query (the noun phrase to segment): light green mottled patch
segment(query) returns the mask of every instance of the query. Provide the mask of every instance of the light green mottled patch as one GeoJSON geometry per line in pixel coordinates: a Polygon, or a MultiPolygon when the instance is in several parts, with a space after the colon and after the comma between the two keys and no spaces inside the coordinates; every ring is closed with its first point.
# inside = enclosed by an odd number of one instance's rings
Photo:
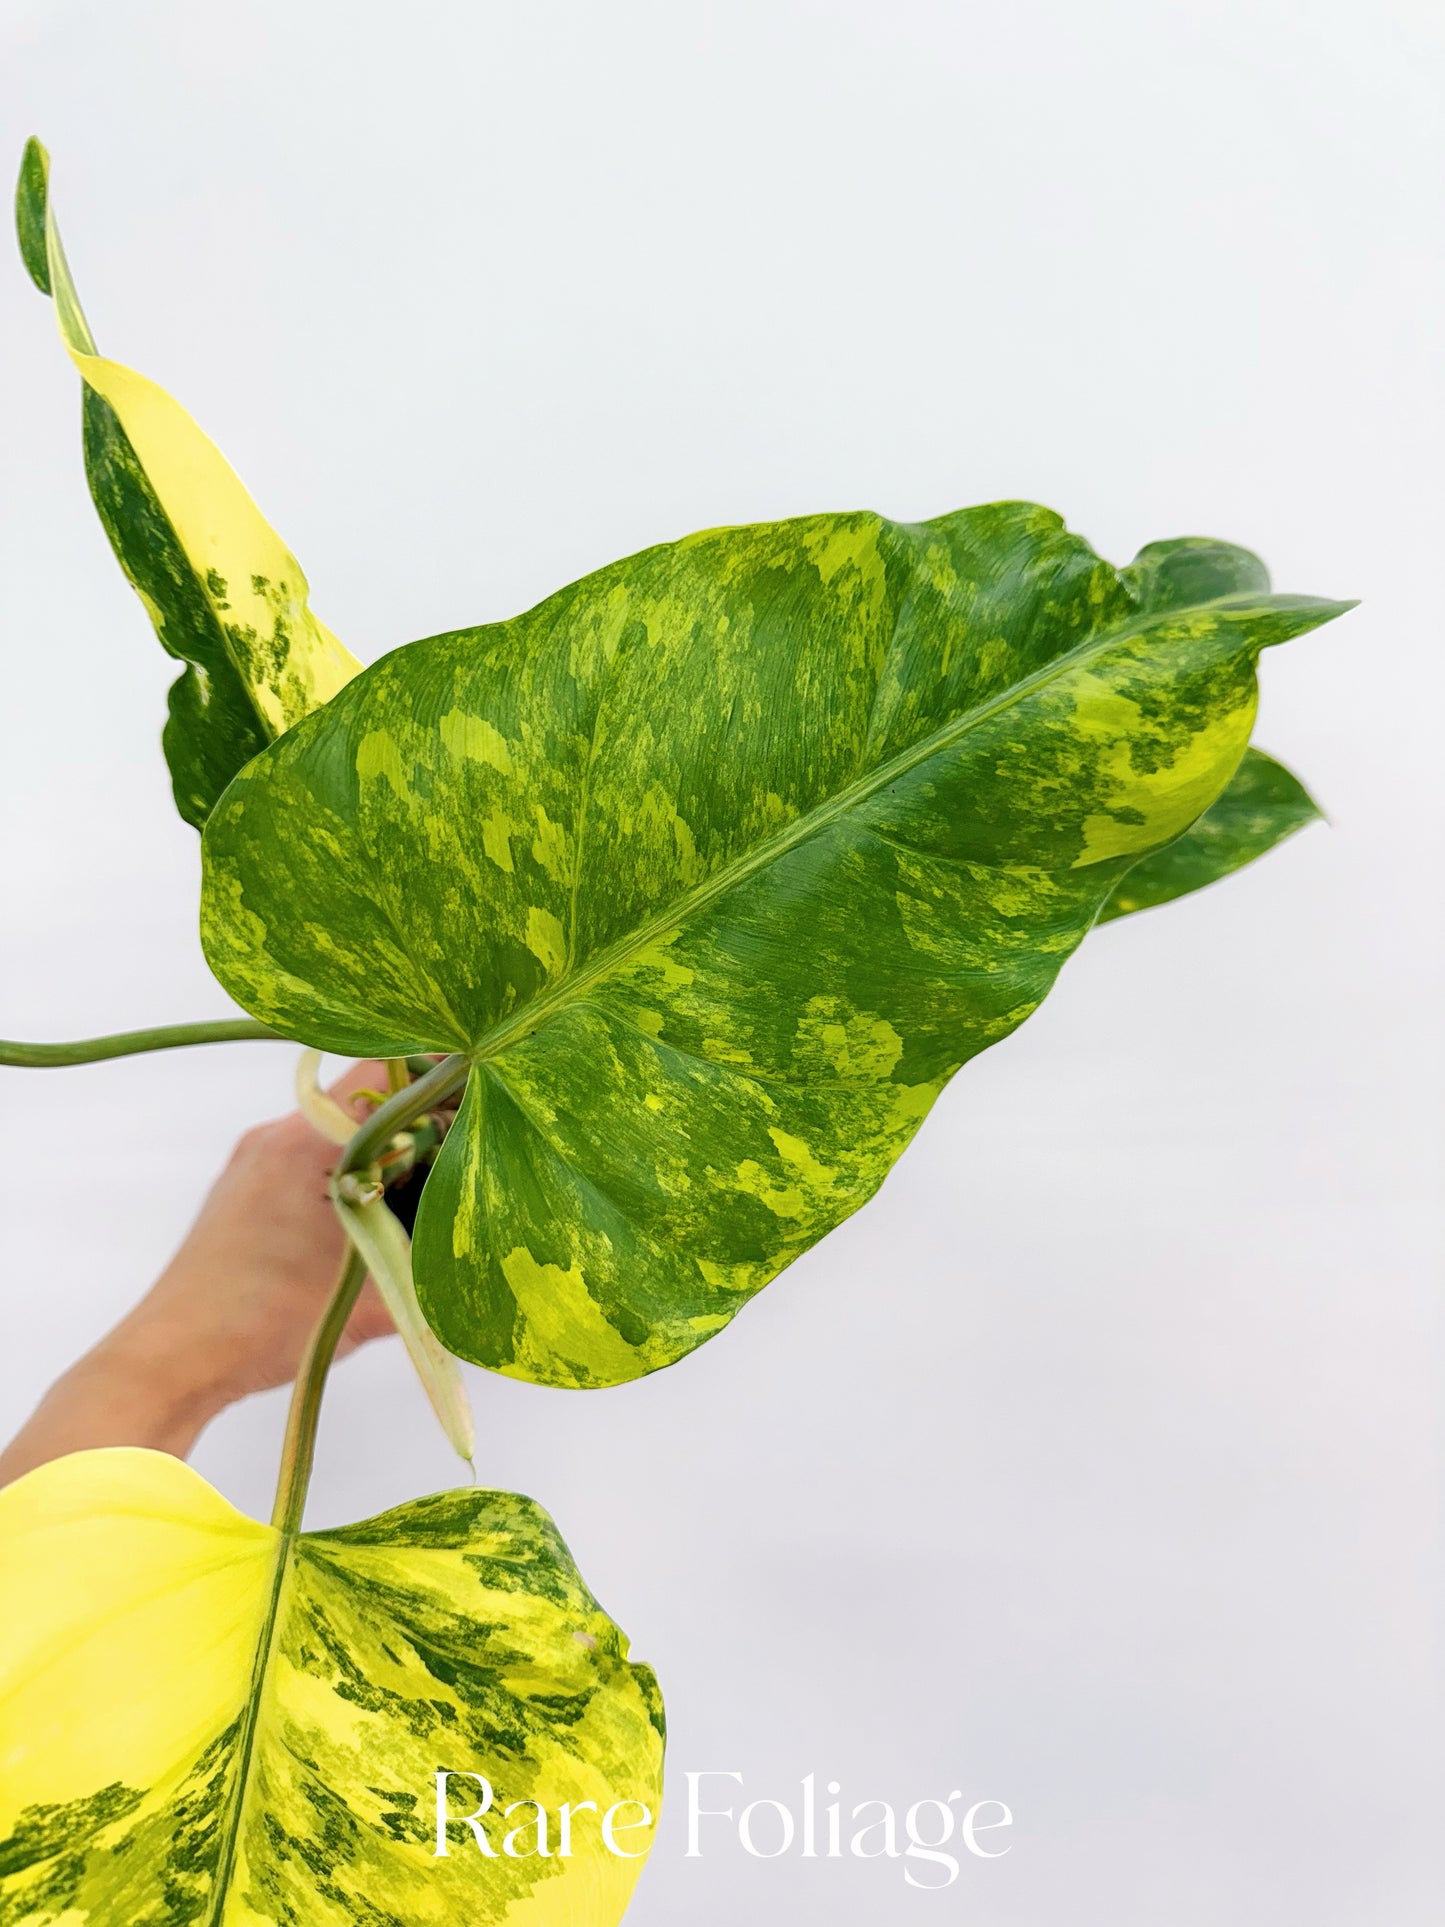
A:
{"type": "Polygon", "coordinates": [[[570,877],[569,862],[569,840],[565,826],[549,819],[544,805],[538,804],[536,808],[536,832],[531,847],[531,853],[534,860],[550,879],[558,882],[570,877]]]}
{"type": "Polygon", "coordinates": [[[456,759],[484,762],[504,775],[511,775],[514,768],[509,744],[491,722],[484,717],[453,709],[442,718],[439,725],[441,740],[448,753],[456,759]]]}
{"type": "Polygon", "coordinates": [[[358,744],[356,754],[356,771],[361,782],[383,780],[389,783],[399,802],[405,805],[414,804],[415,799],[402,761],[400,747],[395,738],[386,731],[370,731],[358,744]]]}
{"type": "Polygon", "coordinates": [[[1322,814],[1306,790],[1288,770],[1257,749],[1248,749],[1230,785],[1182,836],[1128,869],[1100,914],[1100,923],[1177,899],[1235,872],[1315,820],[1322,814]]]}
{"type": "Polygon", "coordinates": [[[496,809],[481,820],[483,850],[487,859],[509,876],[514,870],[511,852],[511,836],[516,833],[516,827],[504,810],[496,809]]]}
{"type": "Polygon", "coordinates": [[[502,1271],[523,1319],[523,1347],[510,1374],[530,1379],[538,1369],[553,1377],[561,1366],[575,1384],[608,1383],[634,1375],[635,1361],[632,1352],[590,1296],[582,1269],[538,1262],[531,1252],[518,1246],[502,1259],[502,1271]]]}
{"type": "Polygon", "coordinates": [[[778,1184],[756,1160],[746,1159],[737,1165],[735,1171],[736,1186],[739,1190],[756,1198],[774,1215],[784,1220],[796,1220],[803,1216],[807,1208],[807,1195],[799,1184],[778,1184]]]}
{"type": "MultiPolygon", "coordinates": [[[[1141,830],[1147,843],[1161,844],[1182,833],[1219,796],[1221,766],[1232,774],[1246,748],[1255,717],[1255,701],[1212,718],[1206,726],[1191,734],[1177,755],[1161,761],[1144,776],[1132,764],[1128,733],[1113,737],[1093,768],[1105,778],[1104,809],[1083,819],[1083,847],[1075,862],[1079,867],[1137,853],[1141,830]]],[[[1089,734],[1100,733],[1102,701],[1090,710],[1089,734]]]]}
{"type": "Polygon", "coordinates": [[[814,1191],[826,1191],[831,1188],[836,1176],[836,1170],[819,1161],[804,1141],[775,1126],[770,1126],[768,1132],[784,1164],[797,1175],[801,1182],[814,1191]]]}
{"type": "MultiPolygon", "coordinates": [[[[704,1037],[701,1041],[701,1049],[704,1056],[710,1061],[721,1064],[729,1064],[747,1067],[752,1063],[751,1053],[745,1048],[735,1044],[723,1037],[704,1037]]],[[[661,1035],[659,1031],[653,1034],[661,1035]]]]}
{"type": "MultiPolygon", "coordinates": [[[[891,1087],[889,1109],[886,1121],[886,1128],[899,1134],[905,1143],[932,1107],[946,1080],[891,1087]]],[[[1033,1007],[1024,1006],[1008,1014],[1006,1034],[1032,1014],[1033,1007]]]]}
{"type": "Polygon", "coordinates": [[[838,1077],[871,1080],[889,1079],[904,1051],[904,1041],[888,1020],[868,1012],[852,1012],[837,998],[817,997],[810,999],[798,1022],[794,1053],[804,1062],[819,1057],[838,1077]]]}
{"type": "Polygon", "coordinates": [[[694,973],[685,965],[679,963],[668,954],[664,944],[676,940],[677,932],[667,932],[663,942],[639,953],[635,961],[638,971],[657,971],[663,985],[673,989],[687,985],[693,981],[694,973]]]}
{"type": "Polygon", "coordinates": [[[534,905],[528,908],[526,941],[529,949],[536,955],[549,977],[560,977],[566,967],[567,959],[566,933],[560,920],[554,913],[543,907],[534,905]]]}
{"type": "Polygon", "coordinates": [[[1341,606],[1234,587],[1254,566],[1220,545],[1157,545],[1130,571],[1116,572],[1046,509],[1002,503],[907,527],[861,513],[714,532],[616,563],[510,623],[427,640],[390,655],[238,778],[204,841],[206,954],[234,997],[318,1047],[390,1056],[462,1042],[477,1068],[422,1202],[415,1247],[418,1296],[447,1346],[492,1368],[560,1384],[605,1384],[673,1362],[875,1191],[949,1076],[1033,1012],[1123,876],[1205,813],[1235,776],[1253,717],[1257,652],[1325,621],[1341,606]],[[355,798],[335,778],[340,748],[378,730],[396,741],[414,801],[374,783],[355,798]],[[506,819],[508,863],[489,827],[506,819]]]}

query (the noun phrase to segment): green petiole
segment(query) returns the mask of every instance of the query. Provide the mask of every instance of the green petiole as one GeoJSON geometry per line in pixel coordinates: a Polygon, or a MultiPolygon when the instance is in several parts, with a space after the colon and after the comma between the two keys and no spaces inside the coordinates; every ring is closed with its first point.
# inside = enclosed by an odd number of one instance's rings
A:
{"type": "Polygon", "coordinates": [[[33,1068],[58,1067],[95,1062],[140,1053],[203,1044],[249,1040],[287,1041],[282,1034],[255,1019],[235,1018],[162,1026],[61,1043],[29,1043],[0,1039],[0,1065],[33,1068]]]}

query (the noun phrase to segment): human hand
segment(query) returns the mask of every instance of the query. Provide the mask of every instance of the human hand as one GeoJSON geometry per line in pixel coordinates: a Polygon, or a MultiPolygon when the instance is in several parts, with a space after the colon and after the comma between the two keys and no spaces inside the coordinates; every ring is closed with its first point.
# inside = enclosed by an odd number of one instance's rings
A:
{"type": "MultiPolygon", "coordinates": [[[[290,1381],[338,1276],[346,1241],[328,1198],[327,1181],[339,1153],[296,1111],[250,1130],[241,1138],[178,1251],[147,1295],[106,1337],[59,1380],[0,1459],[0,1485],[63,1453],[103,1445],[144,1445],[185,1457],[206,1423],[237,1398],[290,1381]]],[[[366,1283],[337,1352],[339,1356],[393,1328],[371,1281],[366,1283]]],[[[352,1067],[331,1091],[360,1123],[369,1109],[356,1091],[386,1086],[385,1066],[367,1061],[352,1067]]]]}

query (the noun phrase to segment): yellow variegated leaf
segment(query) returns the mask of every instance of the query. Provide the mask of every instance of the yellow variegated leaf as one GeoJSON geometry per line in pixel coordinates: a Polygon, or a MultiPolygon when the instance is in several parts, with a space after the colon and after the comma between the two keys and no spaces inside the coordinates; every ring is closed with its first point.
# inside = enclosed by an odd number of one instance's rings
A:
{"type": "Polygon", "coordinates": [[[17,224],[23,257],[35,283],[52,296],[61,337],[84,382],[85,455],[93,497],[118,559],[149,612],[165,649],[189,666],[172,691],[165,745],[181,814],[199,826],[234,772],[271,740],[336,693],[361,666],[309,609],[307,580],[294,556],[261,514],[233,470],[184,409],[148,378],[99,354],[74,287],[49,199],[46,151],[34,140],[27,147],[17,194],[17,224]]]}
{"type": "Polygon", "coordinates": [[[592,1599],[546,1513],[524,1497],[477,1490],[441,1493],[340,1531],[289,1536],[241,1516],[192,1470],[162,1454],[115,1448],[52,1461],[0,1493],[0,1923],[13,1927],[276,1927],[382,1927],[612,1927],[621,1917],[642,1861],[606,1849],[600,1818],[614,1808],[613,1839],[628,1855],[645,1852],[660,1802],[663,1716],[651,1670],[628,1661],[626,1639],[592,1599]],[[479,1845],[464,1818],[483,1803],[482,1780],[493,1792],[479,1845]],[[437,1772],[458,1775],[450,1785],[438,1857],[437,1772]],[[570,1807],[567,1857],[560,1852],[562,1806],[570,1807]]]}

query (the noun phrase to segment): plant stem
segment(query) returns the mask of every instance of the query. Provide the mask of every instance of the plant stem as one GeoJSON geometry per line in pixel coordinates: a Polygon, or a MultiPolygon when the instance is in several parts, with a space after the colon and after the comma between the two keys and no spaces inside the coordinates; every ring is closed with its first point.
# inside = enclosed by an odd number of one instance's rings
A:
{"type": "Polygon", "coordinates": [[[338,1344],[365,1279],[365,1265],[358,1251],[348,1243],[346,1258],[333,1293],[307,1345],[298,1372],[289,1409],[271,1524],[285,1534],[294,1534],[299,1530],[312,1468],[320,1408],[326,1380],[338,1344]]]}
{"type": "MultiPolygon", "coordinates": [[[[366,1276],[365,1262],[354,1246],[348,1245],[347,1258],[330,1300],[310,1340],[299,1370],[288,1416],[271,1524],[286,1535],[299,1531],[312,1466],[320,1407],[325,1383],[339,1341],[366,1276]]],[[[332,1181],[372,1165],[394,1136],[463,1083],[470,1067],[466,1057],[453,1055],[432,1066],[427,1073],[386,1100],[357,1131],[342,1152],[332,1181]]]]}
{"type": "Polygon", "coordinates": [[[62,1043],[30,1043],[0,1040],[0,1065],[24,1067],[46,1067],[76,1065],[139,1053],[192,1045],[254,1039],[281,1039],[281,1034],[255,1019],[236,1018],[163,1026],[62,1043]]]}
{"type": "Polygon", "coordinates": [[[470,1068],[468,1058],[458,1054],[445,1058],[433,1066],[422,1076],[379,1106],[357,1131],[343,1151],[336,1170],[337,1177],[366,1168],[375,1162],[394,1136],[453,1092],[464,1082],[470,1068]]]}
{"type": "MultiPolygon", "coordinates": [[[[284,1533],[293,1534],[299,1529],[312,1466],[321,1398],[337,1345],[365,1278],[365,1262],[354,1246],[348,1245],[347,1257],[332,1296],[310,1340],[298,1373],[289,1412],[271,1524],[284,1533]]],[[[468,1060],[459,1055],[444,1059],[415,1082],[394,1094],[358,1129],[342,1153],[332,1181],[372,1165],[396,1133],[421,1116],[464,1081],[469,1069],[468,1060]]]]}

